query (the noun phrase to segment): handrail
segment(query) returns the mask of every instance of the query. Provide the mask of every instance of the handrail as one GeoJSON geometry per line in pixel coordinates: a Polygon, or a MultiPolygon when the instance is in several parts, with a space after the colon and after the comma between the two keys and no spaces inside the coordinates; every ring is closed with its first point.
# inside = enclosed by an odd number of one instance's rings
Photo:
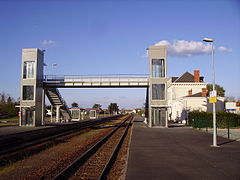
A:
{"type": "Polygon", "coordinates": [[[116,78],[120,79],[125,78],[147,78],[150,76],[147,74],[103,74],[101,75],[45,75],[44,80],[47,81],[57,80],[72,79],[99,79],[116,78]]]}

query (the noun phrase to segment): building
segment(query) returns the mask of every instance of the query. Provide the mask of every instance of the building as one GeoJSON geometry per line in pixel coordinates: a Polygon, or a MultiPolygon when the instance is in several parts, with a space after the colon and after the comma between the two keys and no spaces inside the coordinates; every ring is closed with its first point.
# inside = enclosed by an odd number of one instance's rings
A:
{"type": "Polygon", "coordinates": [[[187,119],[188,113],[189,111],[196,110],[203,111],[207,111],[207,97],[206,99],[207,91],[207,83],[203,82],[203,77],[200,76],[200,72],[199,70],[195,70],[193,76],[190,72],[185,72],[182,76],[178,77],[173,77],[172,76],[170,85],[168,89],[168,104],[170,108],[169,109],[169,120],[171,120],[175,122],[178,121],[183,121],[187,119]]]}
{"type": "Polygon", "coordinates": [[[240,114],[240,103],[238,102],[226,102],[225,105],[225,111],[233,113],[240,114]]]}
{"type": "MultiPolygon", "coordinates": [[[[172,76],[170,85],[168,89],[168,104],[170,108],[169,109],[169,117],[168,117],[170,121],[178,122],[178,121],[182,122],[186,122],[188,116],[188,112],[192,111],[197,110],[197,111],[212,112],[212,105],[209,101],[209,97],[207,97],[207,83],[204,82],[204,77],[200,75],[200,71],[195,69],[194,74],[187,72],[185,72],[182,76],[178,77],[173,77],[172,76]]],[[[224,109],[224,97],[217,97],[216,107],[216,111],[223,111],[224,109]]]]}

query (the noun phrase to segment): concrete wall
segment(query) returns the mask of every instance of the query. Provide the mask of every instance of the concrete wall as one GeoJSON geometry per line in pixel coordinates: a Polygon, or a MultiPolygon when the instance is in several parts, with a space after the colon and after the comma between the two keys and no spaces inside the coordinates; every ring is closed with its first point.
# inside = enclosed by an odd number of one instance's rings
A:
{"type": "MultiPolygon", "coordinates": [[[[167,81],[169,80],[167,77],[167,47],[163,46],[152,46],[148,48],[149,64],[149,92],[148,100],[149,102],[149,117],[148,126],[150,127],[154,126],[153,122],[154,122],[152,110],[154,108],[163,108],[167,107],[168,103],[167,98],[168,98],[167,93],[167,81]],[[166,61],[164,62],[165,68],[165,76],[163,77],[153,78],[152,75],[152,59],[163,59],[166,61]],[[163,100],[153,100],[152,97],[152,84],[165,84],[165,99],[163,100]]],[[[167,121],[168,114],[166,114],[166,117],[165,121],[166,127],[168,126],[167,121]]]]}
{"type": "MultiPolygon", "coordinates": [[[[34,126],[38,126],[42,124],[43,114],[43,63],[43,56],[44,56],[43,52],[36,48],[31,48],[33,49],[23,49],[22,52],[22,59],[21,74],[21,78],[20,99],[20,107],[23,108],[31,108],[33,111],[33,123],[27,125],[34,126]],[[23,75],[24,63],[26,61],[34,61],[35,63],[35,68],[34,77],[30,79],[29,78],[23,79],[23,75]],[[23,100],[23,86],[27,86],[25,85],[33,86],[34,88],[34,96],[33,100],[23,100]]],[[[21,117],[20,120],[20,125],[22,125],[21,122],[21,117]]]]}
{"type": "MultiPolygon", "coordinates": [[[[216,111],[224,111],[225,108],[224,97],[217,97],[216,107],[216,111]]],[[[212,109],[213,106],[212,103],[209,103],[209,98],[207,98],[207,103],[208,101],[207,106],[207,112],[212,112],[213,111],[213,107],[212,109]]]]}

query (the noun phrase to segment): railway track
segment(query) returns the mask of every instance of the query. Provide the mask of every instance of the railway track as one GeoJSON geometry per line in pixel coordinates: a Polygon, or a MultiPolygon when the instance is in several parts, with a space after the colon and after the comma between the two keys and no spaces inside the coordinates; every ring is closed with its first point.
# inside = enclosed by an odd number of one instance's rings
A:
{"type": "Polygon", "coordinates": [[[107,175],[109,172],[117,156],[118,151],[119,151],[130,126],[132,124],[133,116],[129,115],[121,124],[116,127],[104,137],[89,149],[82,155],[76,159],[69,165],[53,178],[54,180],[65,179],[106,179],[107,175]]]}
{"type": "Polygon", "coordinates": [[[76,123],[76,127],[74,129],[68,128],[63,127],[62,131],[56,128],[53,128],[58,130],[55,132],[46,133],[43,131],[38,132],[38,131],[34,132],[34,131],[31,132],[15,134],[14,136],[6,139],[0,140],[1,147],[0,150],[0,158],[1,162],[0,165],[4,165],[8,163],[9,161],[22,159],[22,158],[35,153],[35,152],[31,150],[27,150],[35,146],[41,146],[41,143],[43,147],[38,149],[37,151],[42,150],[48,146],[59,143],[58,140],[60,138],[68,137],[72,135],[73,137],[75,133],[81,133],[81,131],[107,122],[113,119],[113,117],[110,118],[106,118],[106,119],[86,121],[81,123],[76,123]],[[30,136],[29,138],[25,138],[26,136],[30,136]],[[45,145],[48,143],[50,145],[45,145]]]}

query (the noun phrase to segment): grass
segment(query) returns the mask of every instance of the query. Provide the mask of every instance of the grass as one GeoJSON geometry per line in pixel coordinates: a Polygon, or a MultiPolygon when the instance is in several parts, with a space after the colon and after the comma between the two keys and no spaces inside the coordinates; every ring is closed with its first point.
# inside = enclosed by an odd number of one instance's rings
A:
{"type": "Polygon", "coordinates": [[[19,119],[17,115],[16,117],[6,118],[0,119],[0,121],[18,121],[19,119]]]}
{"type": "Polygon", "coordinates": [[[18,123],[19,118],[16,116],[17,117],[6,118],[0,119],[0,127],[9,126],[15,126],[19,125],[19,121],[18,123]]]}

